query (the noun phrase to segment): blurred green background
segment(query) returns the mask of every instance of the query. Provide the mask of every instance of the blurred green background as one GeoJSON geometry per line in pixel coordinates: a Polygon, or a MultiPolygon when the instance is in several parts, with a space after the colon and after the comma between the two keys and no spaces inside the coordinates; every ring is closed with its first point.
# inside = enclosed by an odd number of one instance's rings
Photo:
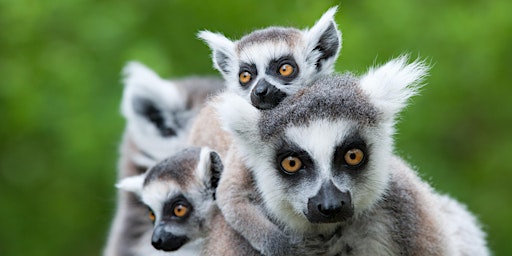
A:
{"type": "Polygon", "coordinates": [[[404,52],[427,58],[433,65],[428,84],[403,114],[397,137],[397,152],[420,170],[421,175],[432,183],[434,187],[463,201],[481,220],[489,236],[489,244],[496,255],[511,255],[512,207],[512,104],[511,62],[512,58],[512,0],[441,1],[399,0],[377,1],[360,0],[348,1],[252,1],[224,0],[215,2],[181,0],[151,1],[35,0],[0,0],[0,255],[100,255],[115,206],[115,182],[118,145],[125,124],[118,111],[121,95],[120,70],[128,60],[139,60],[166,77],[178,77],[196,74],[218,74],[212,67],[208,48],[194,37],[197,31],[203,29],[219,31],[232,38],[238,38],[254,29],[274,25],[309,27],[331,6],[341,4],[336,19],[343,32],[343,49],[336,66],[338,71],[350,70],[360,74],[373,64],[383,62],[404,52]]]}

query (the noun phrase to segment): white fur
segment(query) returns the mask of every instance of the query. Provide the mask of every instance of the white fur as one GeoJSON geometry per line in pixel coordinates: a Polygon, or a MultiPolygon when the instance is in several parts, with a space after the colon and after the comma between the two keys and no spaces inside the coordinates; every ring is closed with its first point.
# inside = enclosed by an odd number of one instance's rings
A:
{"type": "MultiPolygon", "coordinates": [[[[153,71],[138,62],[129,62],[123,70],[124,78],[124,87],[121,109],[123,115],[127,121],[127,129],[138,148],[152,157],[156,159],[163,159],[178,146],[182,144],[182,140],[179,139],[180,129],[175,129],[179,136],[167,137],[162,137],[156,127],[151,122],[134,111],[133,104],[134,97],[143,97],[152,100],[160,109],[169,111],[162,111],[162,114],[166,114],[184,109],[186,104],[185,97],[172,82],[161,78],[153,71]]],[[[137,164],[148,166],[152,159],[146,159],[143,157],[134,157],[134,161],[141,160],[137,164]]],[[[167,118],[172,121],[172,116],[167,118]]]]}
{"type": "Polygon", "coordinates": [[[237,67],[233,66],[235,63],[232,62],[236,59],[235,52],[235,44],[225,36],[219,33],[215,33],[205,30],[199,32],[197,36],[201,39],[207,43],[212,50],[212,58],[214,66],[217,70],[221,71],[221,73],[225,78],[231,74],[229,73],[225,73],[221,68],[215,56],[216,54],[220,52],[226,55],[226,57],[230,59],[228,63],[232,64],[226,69],[233,71],[237,70],[237,67]]]}
{"type": "Polygon", "coordinates": [[[407,65],[408,57],[404,55],[390,61],[379,67],[373,67],[361,78],[360,85],[363,90],[369,95],[370,99],[375,106],[383,111],[386,118],[391,119],[405,106],[408,99],[416,94],[421,86],[421,83],[428,72],[429,68],[423,61],[417,60],[407,65]]]}
{"type": "Polygon", "coordinates": [[[140,196],[142,192],[144,180],[145,178],[145,174],[140,174],[142,175],[131,176],[123,179],[116,184],[116,188],[135,193],[136,194],[140,196]]]}

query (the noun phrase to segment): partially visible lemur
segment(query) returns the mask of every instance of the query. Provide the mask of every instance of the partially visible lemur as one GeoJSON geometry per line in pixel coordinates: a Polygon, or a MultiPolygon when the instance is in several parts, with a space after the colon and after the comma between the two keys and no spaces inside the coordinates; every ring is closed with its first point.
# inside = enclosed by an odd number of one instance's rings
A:
{"type": "Polygon", "coordinates": [[[147,218],[153,222],[154,230],[149,230],[144,235],[143,243],[139,244],[135,254],[140,255],[199,255],[203,240],[210,231],[211,220],[219,212],[215,202],[215,191],[223,168],[221,159],[217,153],[207,148],[191,147],[178,152],[172,156],[165,159],[149,169],[146,173],[122,179],[117,185],[119,189],[135,193],[148,208],[147,218]]]}
{"type": "MultiPolygon", "coordinates": [[[[222,90],[224,86],[222,79],[210,77],[192,77],[168,80],[160,78],[156,73],[139,63],[131,62],[124,69],[124,88],[121,106],[122,113],[127,122],[120,149],[120,156],[118,174],[119,179],[143,173],[149,167],[187,146],[185,142],[190,130],[189,126],[206,99],[222,90]]],[[[151,223],[146,217],[146,208],[132,192],[119,191],[118,195],[117,208],[112,224],[106,247],[103,253],[105,256],[136,255],[136,251],[139,244],[150,244],[150,241],[145,241],[143,235],[152,229],[151,223]]]]}
{"type": "Polygon", "coordinates": [[[404,162],[393,153],[393,136],[396,117],[417,89],[428,68],[421,62],[408,63],[404,56],[377,68],[373,68],[359,79],[349,74],[324,76],[296,94],[286,98],[273,109],[260,111],[236,94],[223,94],[217,106],[220,117],[233,138],[217,192],[218,202],[226,219],[232,229],[213,229],[205,248],[206,254],[219,255],[216,250],[221,244],[223,248],[237,248],[237,244],[216,237],[239,232],[256,248],[265,255],[295,255],[295,250],[282,250],[282,231],[292,237],[303,237],[307,245],[303,254],[318,255],[489,255],[485,235],[474,216],[461,204],[448,196],[437,193],[404,162]]]}

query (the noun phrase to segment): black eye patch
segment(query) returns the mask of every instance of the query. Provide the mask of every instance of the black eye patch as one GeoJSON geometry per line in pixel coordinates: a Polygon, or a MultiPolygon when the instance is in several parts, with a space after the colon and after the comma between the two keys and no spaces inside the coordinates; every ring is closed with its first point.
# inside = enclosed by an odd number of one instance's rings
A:
{"type": "Polygon", "coordinates": [[[286,84],[288,84],[296,78],[299,74],[299,68],[295,60],[292,55],[287,55],[271,61],[270,62],[266,71],[266,74],[277,78],[282,81],[286,84]],[[287,64],[290,65],[290,66],[293,70],[290,75],[284,76],[280,73],[281,66],[282,67],[287,64]]]}
{"type": "Polygon", "coordinates": [[[238,71],[239,77],[241,79],[240,74],[241,76],[244,72],[248,72],[249,73],[251,78],[250,79],[249,81],[244,83],[239,79],[239,82],[242,87],[242,88],[246,89],[251,87],[249,85],[253,83],[253,82],[256,78],[258,74],[256,66],[253,62],[252,64],[246,63],[242,63],[239,68],[239,73],[238,71]]]}

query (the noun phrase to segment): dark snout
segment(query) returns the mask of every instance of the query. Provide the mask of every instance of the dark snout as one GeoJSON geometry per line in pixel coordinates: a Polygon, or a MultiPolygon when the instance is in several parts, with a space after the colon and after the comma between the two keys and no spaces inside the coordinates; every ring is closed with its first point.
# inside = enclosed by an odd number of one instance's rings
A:
{"type": "Polygon", "coordinates": [[[165,231],[165,224],[161,223],[163,224],[158,224],[155,228],[153,232],[152,239],[152,244],[155,249],[166,251],[173,251],[177,250],[182,246],[189,241],[189,238],[185,236],[176,236],[169,232],[165,231]]]}
{"type": "Polygon", "coordinates": [[[317,195],[316,195],[308,200],[308,211],[306,216],[311,223],[331,223],[340,222],[352,217],[354,211],[351,199],[351,194],[347,191],[341,191],[330,181],[323,184],[317,195]]]}
{"type": "Polygon", "coordinates": [[[265,79],[260,79],[256,85],[253,89],[251,95],[251,101],[253,105],[259,109],[270,109],[278,105],[287,95],[272,84],[268,83],[265,79]]]}

